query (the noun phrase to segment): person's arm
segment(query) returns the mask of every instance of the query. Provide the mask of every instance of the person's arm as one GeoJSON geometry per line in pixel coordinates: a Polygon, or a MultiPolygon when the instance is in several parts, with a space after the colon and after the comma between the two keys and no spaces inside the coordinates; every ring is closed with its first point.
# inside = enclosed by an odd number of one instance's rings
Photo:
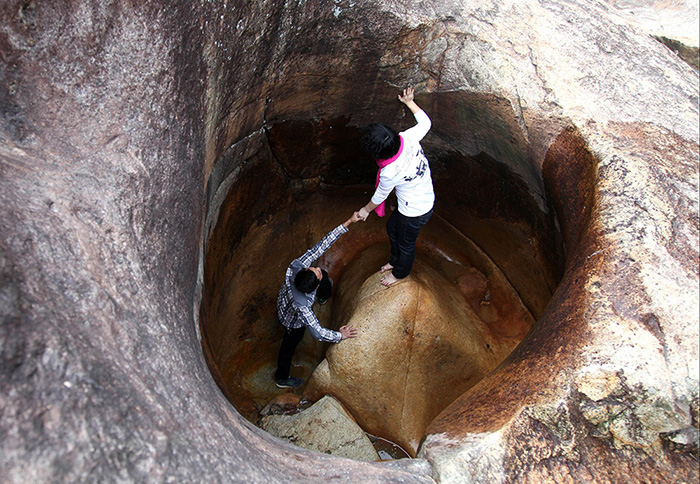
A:
{"type": "Polygon", "coordinates": [[[427,114],[414,102],[414,91],[411,86],[403,91],[403,95],[398,96],[399,100],[406,105],[413,114],[417,124],[411,128],[403,132],[403,136],[420,141],[427,134],[431,127],[431,121],[427,114]]]}
{"type": "Polygon", "coordinates": [[[309,267],[311,263],[318,259],[327,249],[331,247],[336,240],[342,235],[346,233],[348,229],[343,223],[335,228],[330,232],[320,241],[310,249],[309,249],[300,257],[298,259],[301,263],[303,267],[309,267]]]}
{"type": "Polygon", "coordinates": [[[370,200],[368,203],[357,212],[356,212],[361,220],[365,221],[369,215],[379,204],[375,204],[370,200]]]}
{"type": "Polygon", "coordinates": [[[344,221],[343,225],[347,230],[351,224],[359,221],[362,220],[360,217],[358,212],[354,212],[350,218],[345,222],[344,221]]]}
{"type": "Polygon", "coordinates": [[[308,250],[300,257],[298,259],[304,267],[309,267],[311,263],[316,260],[328,250],[339,237],[348,231],[348,226],[360,220],[361,220],[357,212],[355,212],[350,218],[327,234],[322,240],[318,242],[315,246],[308,250]]]}
{"type": "Polygon", "coordinates": [[[380,180],[373,195],[368,203],[358,211],[359,218],[364,221],[379,205],[385,201],[394,189],[396,185],[402,179],[398,178],[391,179],[383,173],[380,176],[380,180]]]}
{"type": "Polygon", "coordinates": [[[351,325],[345,325],[338,329],[340,331],[334,331],[326,328],[321,325],[310,307],[303,306],[299,308],[299,313],[306,327],[308,328],[311,335],[315,340],[334,343],[338,343],[344,339],[353,338],[358,336],[358,329],[351,325]]]}
{"type": "Polygon", "coordinates": [[[311,335],[315,340],[320,341],[336,343],[340,342],[344,337],[343,331],[334,331],[326,328],[321,325],[310,307],[306,306],[299,306],[299,314],[303,322],[308,329],[311,335]]]}

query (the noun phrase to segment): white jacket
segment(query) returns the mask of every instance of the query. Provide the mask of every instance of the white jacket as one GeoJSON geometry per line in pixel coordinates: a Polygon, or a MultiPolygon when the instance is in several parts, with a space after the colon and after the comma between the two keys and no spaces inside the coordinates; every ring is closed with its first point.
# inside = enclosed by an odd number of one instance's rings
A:
{"type": "Polygon", "coordinates": [[[417,124],[411,128],[399,134],[403,140],[403,147],[397,159],[382,169],[380,173],[380,181],[371,200],[374,204],[378,205],[385,200],[395,187],[398,203],[398,209],[401,214],[410,217],[415,217],[425,214],[433,208],[435,198],[433,188],[429,163],[423,152],[420,142],[430,129],[432,121],[424,111],[420,110],[414,114],[417,124]]]}

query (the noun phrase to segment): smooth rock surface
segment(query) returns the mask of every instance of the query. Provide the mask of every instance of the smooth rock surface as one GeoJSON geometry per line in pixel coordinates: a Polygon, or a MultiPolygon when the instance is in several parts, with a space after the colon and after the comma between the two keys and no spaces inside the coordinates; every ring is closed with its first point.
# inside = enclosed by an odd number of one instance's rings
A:
{"type": "Polygon", "coordinates": [[[301,447],[336,456],[348,458],[360,461],[376,461],[380,459],[369,438],[357,424],[353,418],[337,400],[330,396],[325,396],[310,407],[293,415],[271,415],[263,417],[260,424],[263,429],[275,436],[301,447]]]}
{"type": "Polygon", "coordinates": [[[697,48],[700,44],[699,39],[700,33],[698,27],[698,3],[691,0],[606,0],[606,3],[612,7],[613,11],[619,11],[626,21],[655,37],[663,37],[676,40],[688,46],[697,48]]]}
{"type": "MultiPolygon", "coordinates": [[[[380,267],[388,256],[383,246],[384,252],[370,249],[358,256],[345,271],[335,296],[342,319],[360,330],[358,337],[330,347],[325,358],[312,374],[304,393],[312,401],[328,393],[342,401],[365,430],[394,442],[415,456],[425,429],[444,408],[491,372],[516,346],[532,325],[532,320],[511,287],[488,283],[494,294],[493,312],[500,311],[503,319],[508,319],[514,334],[502,334],[503,323],[482,310],[483,304],[469,305],[468,294],[437,270],[420,253],[410,276],[386,289],[379,282],[382,276],[377,270],[365,280],[366,267],[380,267]],[[504,310],[509,304],[516,314],[507,314],[504,310]]],[[[474,268],[462,268],[461,275],[454,275],[459,281],[473,275],[474,268]]]]}
{"type": "MultiPolygon", "coordinates": [[[[253,227],[264,226],[271,210],[327,180],[360,179],[346,155],[343,166],[316,158],[303,161],[327,168],[294,183],[268,155],[267,128],[286,121],[347,119],[350,131],[373,119],[399,123],[405,114],[394,98],[398,89],[412,82],[435,125],[424,146],[440,180],[457,180],[465,189],[441,205],[459,215],[450,222],[482,246],[508,275],[539,321],[513,355],[434,421],[421,451],[437,481],[446,482],[694,482],[699,466],[690,449],[671,449],[665,437],[698,424],[698,74],[664,45],[594,1],[378,1],[298,2],[67,0],[60,2],[7,1],[0,4],[0,476],[4,482],[264,482],[431,483],[424,466],[394,467],[342,459],[284,445],[247,422],[223,396],[202,353],[200,321],[208,316],[203,293],[205,247],[230,186],[241,209],[219,251],[232,251],[253,227]],[[513,193],[493,179],[472,188],[462,182],[476,173],[504,174],[522,181],[521,203],[500,204],[489,197],[513,193]],[[567,262],[562,279],[546,266],[553,209],[564,234],[567,262]],[[489,248],[486,234],[501,234],[503,217],[523,227],[517,242],[489,248]],[[521,273],[508,257],[529,244],[540,248],[521,273]],[[548,304],[525,294],[534,276],[555,295],[548,304]]],[[[216,286],[227,285],[211,265],[206,275],[216,286]]]]}

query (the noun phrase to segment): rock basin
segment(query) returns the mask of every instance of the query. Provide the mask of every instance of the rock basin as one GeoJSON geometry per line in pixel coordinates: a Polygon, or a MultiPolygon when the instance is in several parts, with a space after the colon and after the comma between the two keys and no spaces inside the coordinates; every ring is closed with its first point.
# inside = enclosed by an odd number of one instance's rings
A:
{"type": "MultiPolygon", "coordinates": [[[[160,481],[337,482],[558,482],[693,482],[699,470],[692,440],[698,425],[698,142],[697,73],[669,49],[620,15],[613,2],[411,2],[292,2],[272,1],[140,2],[69,0],[62,2],[7,1],[0,4],[0,152],[1,402],[3,410],[0,469],[6,482],[160,481]],[[228,399],[210,347],[226,331],[202,329],[216,313],[239,248],[282,207],[325,185],[371,184],[371,169],[361,174],[349,147],[352,129],[373,119],[400,125],[405,114],[395,103],[396,89],[414,83],[435,126],[427,148],[442,186],[455,185],[441,215],[486,252],[508,278],[538,322],[504,362],[432,421],[418,458],[390,466],[335,458],[286,445],[250,424],[228,399]],[[273,164],[269,155],[283,126],[300,135],[292,152],[308,154],[295,162],[277,148],[273,164]],[[554,254],[561,245],[549,236],[558,223],[566,254],[532,261],[517,254],[554,254]],[[505,218],[520,228],[499,239],[505,218]]],[[[335,218],[306,231],[303,212],[279,227],[298,226],[299,248],[320,235],[335,218]]],[[[230,318],[232,336],[249,328],[230,318]]],[[[697,2],[691,2],[684,16],[697,16],[697,2]]]]}

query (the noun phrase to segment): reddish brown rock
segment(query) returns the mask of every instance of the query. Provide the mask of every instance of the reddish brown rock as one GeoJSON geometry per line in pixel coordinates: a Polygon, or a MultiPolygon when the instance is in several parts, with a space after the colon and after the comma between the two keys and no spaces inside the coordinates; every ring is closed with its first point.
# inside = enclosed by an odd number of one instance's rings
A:
{"type": "MultiPolygon", "coordinates": [[[[350,309],[342,318],[359,329],[359,336],[332,347],[312,375],[305,392],[313,400],[330,393],[344,403],[366,431],[394,441],[415,456],[426,427],[445,407],[492,371],[516,346],[533,321],[522,307],[517,314],[502,317],[522,318],[520,334],[506,337],[490,324],[494,321],[470,305],[459,284],[455,284],[419,256],[410,276],[387,289],[380,284],[381,275],[376,271],[358,288],[346,281],[369,264],[379,268],[379,261],[360,255],[343,275],[343,284],[339,290],[340,305],[350,309]]],[[[509,295],[514,300],[511,305],[517,307],[519,300],[511,288],[509,295]]],[[[473,277],[474,268],[462,268],[461,272],[473,277]]],[[[507,288],[493,288],[494,293],[506,292],[507,288]]],[[[491,308],[496,312],[504,308],[491,308]]]]}
{"type": "MultiPolygon", "coordinates": [[[[602,2],[382,1],[295,2],[67,0],[60,2],[9,0],[0,3],[0,235],[0,471],[5,482],[159,481],[344,482],[454,482],[659,482],[697,479],[698,466],[692,440],[698,425],[698,74],[673,52],[602,2]],[[395,93],[410,82],[418,88],[418,101],[432,116],[434,126],[424,143],[439,195],[436,213],[493,259],[537,321],[516,351],[433,422],[420,453],[431,465],[356,463],[283,445],[245,420],[220,391],[258,407],[243,391],[245,353],[256,357],[255,337],[278,341],[273,307],[277,282],[252,301],[234,272],[254,273],[241,249],[261,230],[280,238],[294,228],[297,241],[258,253],[279,262],[268,278],[276,281],[285,262],[337,221],[328,214],[315,223],[299,208],[313,188],[351,180],[371,192],[372,170],[357,174],[346,143],[363,123],[378,120],[404,128],[412,122],[395,93]],[[282,124],[329,136],[336,148],[298,137],[304,152],[324,156],[295,161],[290,150],[267,141],[282,124]],[[238,289],[244,312],[228,312],[218,303],[238,289]],[[297,200],[279,221],[268,212],[297,200]],[[564,228],[565,247],[558,241],[557,224],[564,228]],[[215,355],[234,365],[216,368],[215,355]]],[[[355,239],[329,262],[339,274],[358,249],[355,239]]],[[[384,236],[379,225],[364,233],[374,243],[384,236]]],[[[479,281],[467,280],[463,286],[476,298],[479,281]]],[[[690,2],[687,18],[697,14],[697,2],[690,2]]]]}

